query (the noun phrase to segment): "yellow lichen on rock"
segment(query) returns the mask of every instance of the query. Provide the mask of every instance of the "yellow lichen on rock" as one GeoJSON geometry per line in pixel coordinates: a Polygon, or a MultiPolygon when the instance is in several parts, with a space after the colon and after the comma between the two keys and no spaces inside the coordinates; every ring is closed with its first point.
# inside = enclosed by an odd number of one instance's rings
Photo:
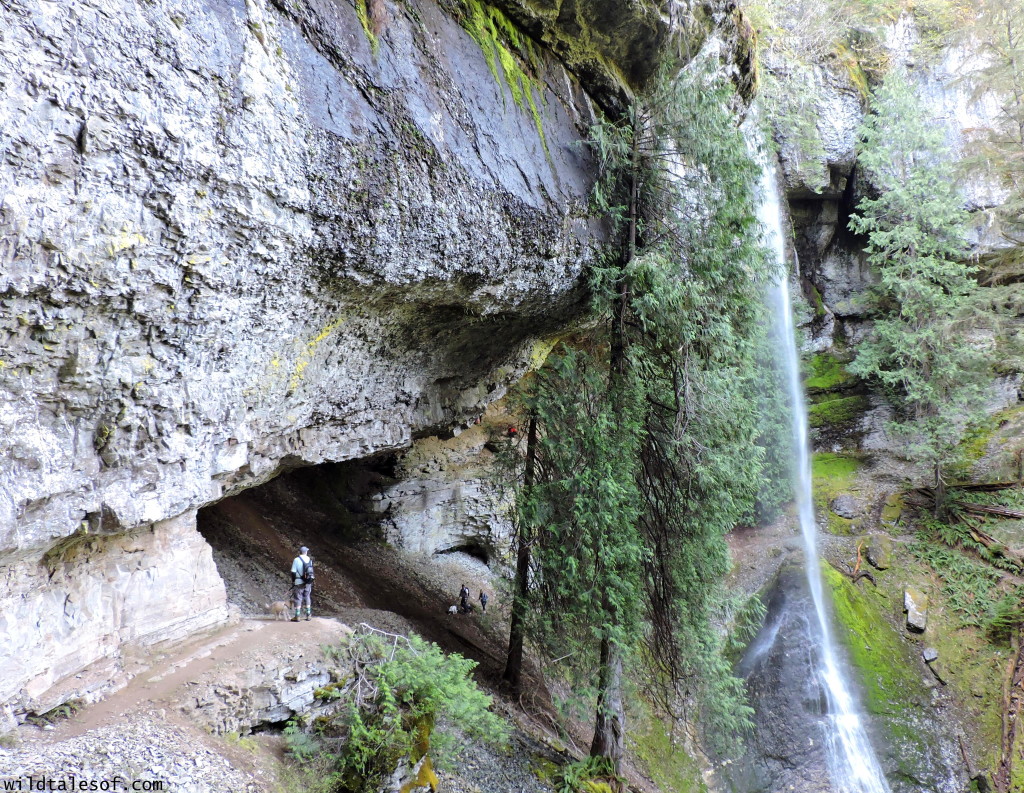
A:
{"type": "Polygon", "coordinates": [[[299,356],[289,380],[289,390],[294,390],[301,382],[305,370],[311,362],[320,344],[344,323],[347,316],[343,314],[326,325],[318,334],[308,341],[299,356]]]}

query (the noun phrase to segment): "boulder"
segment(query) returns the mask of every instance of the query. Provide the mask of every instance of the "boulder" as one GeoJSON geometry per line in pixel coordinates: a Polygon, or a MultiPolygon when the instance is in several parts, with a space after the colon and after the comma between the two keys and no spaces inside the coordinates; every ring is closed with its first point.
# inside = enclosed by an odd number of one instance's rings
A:
{"type": "Polygon", "coordinates": [[[906,587],[904,593],[904,609],[907,615],[906,622],[907,628],[912,632],[923,633],[927,624],[928,597],[918,589],[911,587],[906,587]]]}
{"type": "Polygon", "coordinates": [[[851,519],[861,516],[864,511],[864,505],[861,500],[849,495],[842,495],[837,497],[830,502],[830,508],[832,512],[842,518],[851,519]]]}
{"type": "Polygon", "coordinates": [[[869,537],[866,552],[869,563],[879,570],[886,570],[891,566],[892,552],[892,540],[888,535],[880,534],[874,534],[869,537]]]}

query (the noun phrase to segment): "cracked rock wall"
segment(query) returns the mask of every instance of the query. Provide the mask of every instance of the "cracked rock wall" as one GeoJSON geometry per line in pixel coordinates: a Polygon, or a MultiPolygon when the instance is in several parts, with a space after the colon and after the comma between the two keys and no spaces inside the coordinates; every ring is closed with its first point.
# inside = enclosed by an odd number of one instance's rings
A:
{"type": "Polygon", "coordinates": [[[523,370],[534,339],[552,332],[576,311],[581,273],[602,233],[585,213],[591,166],[578,142],[593,112],[581,85],[552,56],[540,55],[538,112],[544,136],[453,15],[431,0],[391,2],[376,51],[347,0],[176,0],[172,2],[12,0],[0,7],[0,575],[9,583],[0,597],[0,721],[48,707],[58,691],[73,697],[77,671],[118,658],[123,641],[169,638],[225,619],[224,589],[194,524],[194,510],[293,466],[362,457],[471,421],[523,370]],[[73,558],[55,579],[46,562],[73,558]]]}

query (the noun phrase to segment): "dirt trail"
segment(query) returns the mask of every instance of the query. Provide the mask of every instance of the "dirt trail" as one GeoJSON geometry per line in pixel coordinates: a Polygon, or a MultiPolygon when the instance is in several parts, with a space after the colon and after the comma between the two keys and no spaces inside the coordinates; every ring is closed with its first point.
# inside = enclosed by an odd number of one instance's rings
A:
{"type": "MultiPolygon", "coordinates": [[[[363,622],[380,629],[404,634],[415,632],[445,649],[477,661],[476,678],[484,688],[500,696],[509,609],[490,578],[482,575],[479,561],[456,553],[439,556],[409,555],[373,539],[357,503],[326,494],[316,472],[294,472],[201,511],[198,527],[211,545],[231,603],[239,608],[243,619],[170,648],[139,649],[124,659],[125,672],[134,676],[124,688],[45,730],[25,724],[21,737],[45,752],[46,770],[59,761],[74,767],[76,752],[86,751],[82,763],[91,763],[96,745],[122,744],[129,755],[150,751],[133,731],[166,736],[157,751],[184,758],[201,749],[225,758],[261,790],[276,789],[284,742],[274,731],[260,733],[244,746],[213,734],[196,719],[211,689],[245,690],[245,672],[269,664],[288,665],[289,653],[303,652],[307,660],[321,655],[321,647],[339,641],[342,623],[355,626],[363,622]],[[313,620],[296,623],[270,619],[263,604],[288,597],[290,565],[300,544],[309,546],[316,561],[313,620]],[[463,582],[476,594],[485,588],[491,597],[487,614],[448,615],[463,582]]],[[[498,707],[524,724],[535,720],[519,711],[521,705],[538,717],[528,733],[548,733],[553,709],[549,693],[531,667],[528,703],[507,701],[498,707]]],[[[530,790],[538,786],[524,759],[546,749],[520,732],[517,741],[533,744],[523,755],[502,762],[510,767],[501,772],[518,781],[506,789],[530,790]]],[[[494,765],[481,749],[480,764],[471,764],[470,776],[494,765]]],[[[471,790],[457,783],[453,790],[471,790]]]]}
{"type": "Polygon", "coordinates": [[[281,642],[292,644],[299,642],[313,650],[336,639],[339,622],[333,619],[315,618],[309,622],[294,623],[275,620],[244,620],[187,642],[174,651],[130,659],[129,663],[139,667],[146,666],[124,688],[101,701],[85,708],[74,716],[57,724],[53,730],[41,733],[40,740],[55,742],[74,737],[96,728],[120,722],[137,713],[152,710],[163,710],[162,715],[172,721],[176,704],[186,700],[188,684],[218,667],[229,669],[236,665],[240,656],[256,648],[269,648],[281,642]]]}

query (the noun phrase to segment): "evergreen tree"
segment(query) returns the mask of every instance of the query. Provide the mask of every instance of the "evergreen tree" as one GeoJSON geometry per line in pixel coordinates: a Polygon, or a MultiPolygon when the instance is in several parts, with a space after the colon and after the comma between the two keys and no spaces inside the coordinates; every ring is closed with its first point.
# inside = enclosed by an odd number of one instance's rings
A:
{"type": "Polygon", "coordinates": [[[967,263],[966,216],[953,176],[953,164],[940,128],[931,122],[903,71],[893,71],[874,94],[872,110],[860,130],[861,144],[858,161],[879,196],[862,200],[850,224],[856,232],[868,235],[867,256],[880,280],[874,291],[874,323],[870,335],[860,346],[850,371],[882,383],[901,415],[892,428],[908,445],[909,457],[927,463],[934,477],[937,513],[943,509],[944,488],[943,469],[953,460],[966,428],[982,409],[987,357],[969,335],[977,323],[975,267],[967,263]]]}
{"type": "Polygon", "coordinates": [[[1024,6],[1017,0],[975,0],[977,9],[973,22],[966,30],[971,40],[968,45],[980,50],[980,65],[968,76],[976,90],[976,98],[986,94],[995,96],[1000,109],[988,128],[974,130],[968,164],[975,175],[988,180],[1005,192],[1005,199],[994,213],[998,231],[1008,245],[996,253],[994,265],[1015,274],[1024,266],[1024,6]]]}
{"type": "Polygon", "coordinates": [[[554,653],[571,656],[581,669],[596,668],[597,708],[592,755],[606,757],[617,772],[626,731],[622,692],[624,665],[642,662],[665,707],[697,698],[711,724],[725,730],[747,724],[740,682],[732,678],[711,620],[721,600],[720,580],[729,566],[724,534],[753,511],[761,476],[753,365],[764,328],[762,299],[770,265],[759,242],[752,196],[757,174],[730,108],[731,92],[695,64],[672,78],[620,122],[597,125],[593,136],[603,172],[595,197],[621,243],[593,273],[592,286],[600,330],[574,346],[562,346],[533,380],[526,408],[536,423],[530,485],[519,492],[520,525],[530,527],[537,631],[554,653]]]}

